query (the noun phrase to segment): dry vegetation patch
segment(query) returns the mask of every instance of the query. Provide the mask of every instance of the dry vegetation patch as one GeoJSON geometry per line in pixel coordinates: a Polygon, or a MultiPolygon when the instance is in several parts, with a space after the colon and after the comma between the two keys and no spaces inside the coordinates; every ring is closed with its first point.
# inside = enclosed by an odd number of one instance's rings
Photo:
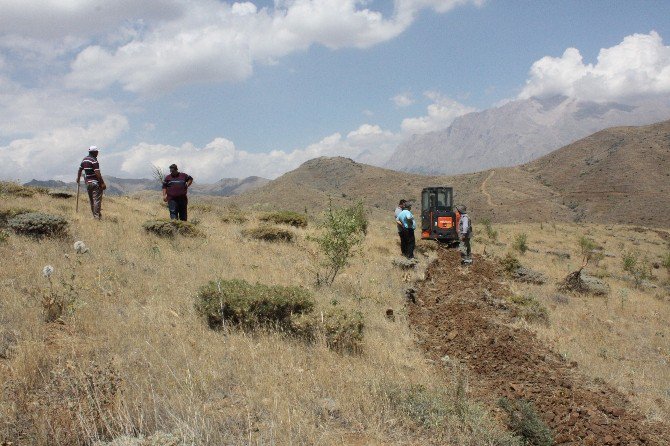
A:
{"type": "Polygon", "coordinates": [[[190,222],[173,219],[158,219],[146,221],[143,225],[143,227],[146,231],[161,237],[171,238],[179,235],[187,237],[201,237],[205,235],[198,229],[194,223],[190,222]]]}
{"type": "Polygon", "coordinates": [[[306,215],[291,211],[278,211],[262,215],[260,218],[261,221],[270,222],[276,224],[284,224],[299,228],[306,228],[308,223],[306,215]]]}
{"type": "Polygon", "coordinates": [[[241,231],[243,237],[269,242],[294,242],[295,234],[291,231],[280,227],[268,226],[260,226],[253,228],[246,228],[241,231]]]}

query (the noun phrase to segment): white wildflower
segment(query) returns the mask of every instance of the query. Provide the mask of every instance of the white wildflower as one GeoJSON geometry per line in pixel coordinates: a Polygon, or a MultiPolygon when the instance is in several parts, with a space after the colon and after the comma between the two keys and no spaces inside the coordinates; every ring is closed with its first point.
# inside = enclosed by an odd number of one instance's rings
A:
{"type": "Polygon", "coordinates": [[[50,265],[47,265],[43,268],[42,273],[45,278],[50,278],[50,277],[54,271],[54,267],[50,265]]]}
{"type": "Polygon", "coordinates": [[[76,241],[74,244],[74,248],[75,252],[79,254],[85,253],[89,250],[88,249],[83,241],[76,241]]]}

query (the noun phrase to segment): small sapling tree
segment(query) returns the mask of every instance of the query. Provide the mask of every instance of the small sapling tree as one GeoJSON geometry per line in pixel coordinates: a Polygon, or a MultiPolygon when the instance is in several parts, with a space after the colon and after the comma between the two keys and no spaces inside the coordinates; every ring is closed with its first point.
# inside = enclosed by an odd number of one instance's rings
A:
{"type": "Polygon", "coordinates": [[[315,272],[317,285],[331,285],[341,270],[346,267],[359,246],[363,242],[367,229],[367,221],[361,201],[352,207],[333,208],[331,199],[326,215],[326,219],[321,225],[321,231],[319,235],[310,238],[318,245],[322,259],[320,266],[315,272]]]}

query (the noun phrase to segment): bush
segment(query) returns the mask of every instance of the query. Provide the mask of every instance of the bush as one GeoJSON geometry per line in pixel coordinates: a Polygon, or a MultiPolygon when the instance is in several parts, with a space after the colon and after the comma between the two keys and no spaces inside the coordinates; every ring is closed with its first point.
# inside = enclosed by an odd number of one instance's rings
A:
{"type": "Polygon", "coordinates": [[[207,319],[208,323],[211,328],[221,327],[225,321],[233,325],[252,329],[261,326],[271,326],[291,330],[291,316],[311,312],[314,306],[314,301],[310,292],[304,288],[296,287],[270,286],[259,284],[251,284],[243,280],[219,280],[210,282],[199,290],[197,295],[196,310],[207,319]]]}
{"type": "Polygon", "coordinates": [[[499,262],[505,271],[510,274],[517,270],[522,266],[520,262],[517,257],[512,254],[513,253],[508,252],[505,257],[499,260],[499,262]]]}
{"type": "Polygon", "coordinates": [[[248,238],[271,242],[292,242],[295,236],[294,233],[286,229],[270,226],[268,227],[259,227],[242,230],[242,235],[248,238]]]}
{"type": "Polygon", "coordinates": [[[0,195],[10,195],[18,197],[33,197],[37,193],[48,193],[47,188],[22,186],[22,185],[12,182],[0,181],[0,195]]]}
{"type": "Polygon", "coordinates": [[[549,314],[547,308],[533,296],[527,295],[515,295],[510,298],[511,302],[516,305],[512,309],[512,315],[515,317],[521,317],[529,323],[541,323],[545,325],[549,325],[549,314]]]}
{"type": "Polygon", "coordinates": [[[595,241],[585,236],[581,236],[578,240],[578,245],[579,245],[582,258],[582,263],[584,268],[589,262],[593,261],[597,265],[604,257],[601,251],[602,249],[595,241]]]}
{"type": "Polygon", "coordinates": [[[4,243],[8,240],[9,236],[9,233],[4,230],[0,230],[0,243],[4,243]]]}
{"type": "Polygon", "coordinates": [[[0,227],[5,227],[10,219],[19,215],[34,212],[33,210],[25,208],[11,208],[5,209],[0,210],[0,227]]]}
{"type": "Polygon", "coordinates": [[[306,215],[291,211],[277,211],[260,217],[261,221],[271,222],[277,224],[284,224],[289,225],[300,228],[306,228],[308,223],[306,215]]]}
{"type": "Polygon", "coordinates": [[[636,288],[640,287],[643,281],[651,277],[651,267],[647,259],[639,260],[639,253],[629,253],[624,253],[622,261],[624,271],[629,273],[634,282],[636,288]]]}
{"type": "Polygon", "coordinates": [[[303,314],[302,316],[294,318],[292,322],[292,331],[298,336],[304,339],[313,340],[320,334],[324,336],[327,346],[331,349],[342,352],[360,352],[362,348],[364,325],[364,320],[362,315],[359,311],[349,312],[339,308],[331,308],[326,311],[318,314],[303,314]]]}
{"type": "Polygon", "coordinates": [[[43,237],[61,237],[67,235],[68,222],[62,217],[36,212],[29,212],[20,214],[9,219],[7,224],[12,230],[18,234],[26,235],[40,238],[43,237]]]}
{"type": "Polygon", "coordinates": [[[221,216],[220,218],[223,223],[242,224],[248,221],[248,219],[245,215],[240,212],[230,212],[226,214],[221,216]]]}
{"type": "Polygon", "coordinates": [[[549,446],[553,445],[553,436],[551,431],[544,422],[540,419],[531,402],[520,399],[512,401],[506,398],[502,398],[498,401],[498,405],[508,414],[508,426],[510,430],[518,435],[525,440],[525,444],[535,446],[549,446]]]}
{"type": "Polygon", "coordinates": [[[330,201],[325,221],[321,225],[321,235],[309,238],[316,242],[324,258],[321,263],[321,268],[316,271],[316,285],[331,285],[340,271],[348,264],[358,245],[362,244],[367,228],[367,221],[364,216],[361,202],[351,207],[333,209],[330,201]]]}
{"type": "Polygon", "coordinates": [[[155,234],[161,237],[175,237],[176,235],[180,235],[188,237],[194,237],[205,236],[194,224],[184,221],[173,219],[157,219],[147,221],[143,224],[143,228],[147,231],[155,234]]]}
{"type": "Polygon", "coordinates": [[[488,218],[484,218],[480,220],[483,225],[484,225],[485,231],[489,239],[493,241],[497,241],[498,233],[498,231],[494,230],[492,226],[491,220],[488,218]]]}
{"type": "Polygon", "coordinates": [[[527,236],[525,233],[521,233],[515,237],[515,240],[512,246],[515,250],[519,251],[522,254],[526,254],[524,253],[528,250],[527,241],[527,236]]]}

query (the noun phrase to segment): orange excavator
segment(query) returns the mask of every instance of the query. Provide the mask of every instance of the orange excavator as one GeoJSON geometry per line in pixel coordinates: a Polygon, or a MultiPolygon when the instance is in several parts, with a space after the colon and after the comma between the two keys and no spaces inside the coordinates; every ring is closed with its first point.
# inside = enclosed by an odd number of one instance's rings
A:
{"type": "Polygon", "coordinates": [[[430,239],[453,246],[458,246],[459,242],[459,236],[457,230],[460,218],[460,214],[456,209],[453,203],[453,187],[427,187],[422,190],[421,203],[422,230],[421,235],[421,239],[430,239]]]}

